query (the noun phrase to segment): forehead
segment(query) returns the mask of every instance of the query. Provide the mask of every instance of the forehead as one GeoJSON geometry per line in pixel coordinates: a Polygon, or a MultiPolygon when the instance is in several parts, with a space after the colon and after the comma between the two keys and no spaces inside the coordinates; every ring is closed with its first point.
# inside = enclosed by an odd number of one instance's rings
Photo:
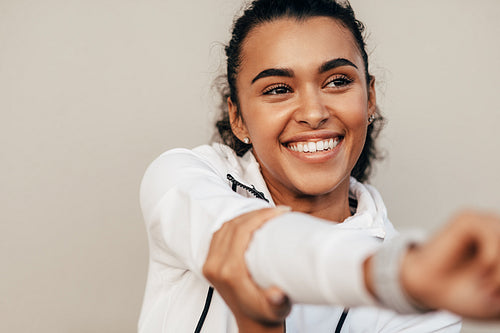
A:
{"type": "Polygon", "coordinates": [[[356,64],[360,69],[364,68],[363,61],[352,33],[336,20],[328,17],[313,17],[303,20],[298,20],[294,18],[283,18],[261,24],[252,29],[244,41],[242,48],[240,74],[247,69],[253,69],[277,67],[303,67],[314,66],[335,58],[346,58],[356,64]]]}

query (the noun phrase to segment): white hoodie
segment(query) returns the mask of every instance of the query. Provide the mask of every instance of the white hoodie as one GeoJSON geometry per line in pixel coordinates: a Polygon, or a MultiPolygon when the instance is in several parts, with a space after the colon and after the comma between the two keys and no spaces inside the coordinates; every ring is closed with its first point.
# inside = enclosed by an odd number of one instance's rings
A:
{"type": "MultiPolygon", "coordinates": [[[[202,274],[202,267],[205,261],[212,235],[225,222],[244,213],[275,205],[260,172],[259,166],[251,152],[239,158],[230,147],[218,144],[200,146],[192,150],[176,149],[164,153],[149,166],[142,181],[140,199],[149,239],[150,258],[147,285],[139,325],[139,333],[194,332],[205,305],[209,284],[202,274]],[[254,196],[259,191],[269,202],[254,196]],[[228,180],[228,173],[240,186],[228,180]]],[[[375,251],[383,241],[397,235],[387,216],[386,209],[378,192],[371,186],[362,184],[351,178],[349,196],[357,201],[356,213],[341,223],[334,223],[296,212],[288,213],[271,220],[255,233],[246,255],[247,266],[254,280],[263,287],[274,285],[283,289],[295,304],[287,322],[287,332],[334,332],[344,307],[351,307],[341,332],[460,332],[460,318],[441,312],[419,315],[399,315],[389,310],[379,308],[364,286],[362,267],[363,260],[375,251]]],[[[234,316],[215,290],[201,332],[238,332],[234,316]]]]}

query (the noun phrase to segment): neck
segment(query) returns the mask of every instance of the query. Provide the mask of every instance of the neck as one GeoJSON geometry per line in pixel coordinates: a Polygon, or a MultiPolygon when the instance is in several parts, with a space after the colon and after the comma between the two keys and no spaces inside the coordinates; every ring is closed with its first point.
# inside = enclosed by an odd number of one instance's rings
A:
{"type": "Polygon", "coordinates": [[[293,194],[292,195],[284,193],[269,185],[269,190],[276,205],[283,205],[290,206],[293,211],[305,213],[316,217],[336,222],[343,222],[347,217],[351,216],[348,197],[349,189],[349,179],[338,185],[334,190],[325,194],[315,195],[293,194]]]}

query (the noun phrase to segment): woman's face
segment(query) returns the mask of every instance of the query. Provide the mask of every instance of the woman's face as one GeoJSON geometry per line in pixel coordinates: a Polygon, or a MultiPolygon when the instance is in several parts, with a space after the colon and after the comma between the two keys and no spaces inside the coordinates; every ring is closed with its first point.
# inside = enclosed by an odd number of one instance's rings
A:
{"type": "Polygon", "coordinates": [[[254,153],[261,167],[262,173],[273,195],[278,192],[282,202],[286,202],[286,197],[317,196],[348,188],[350,173],[360,155],[365,141],[369,116],[375,112],[375,94],[373,82],[367,87],[364,64],[351,33],[336,21],[326,17],[316,17],[301,21],[285,18],[262,24],[253,29],[244,41],[242,51],[242,61],[237,79],[237,87],[241,117],[237,116],[236,107],[229,99],[229,109],[233,131],[242,140],[246,137],[250,138],[254,153]]]}

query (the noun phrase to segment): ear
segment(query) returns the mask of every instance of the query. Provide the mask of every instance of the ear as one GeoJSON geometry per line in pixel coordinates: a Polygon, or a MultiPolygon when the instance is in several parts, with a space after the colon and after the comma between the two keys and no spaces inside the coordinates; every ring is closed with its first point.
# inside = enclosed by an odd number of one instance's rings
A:
{"type": "Polygon", "coordinates": [[[229,118],[232,131],[239,140],[243,141],[245,137],[249,137],[248,131],[241,115],[241,112],[238,112],[238,109],[235,103],[234,104],[229,96],[227,99],[229,118]]]}
{"type": "Polygon", "coordinates": [[[375,77],[371,75],[370,80],[368,92],[368,116],[375,115],[376,111],[376,98],[375,81],[375,77]]]}

